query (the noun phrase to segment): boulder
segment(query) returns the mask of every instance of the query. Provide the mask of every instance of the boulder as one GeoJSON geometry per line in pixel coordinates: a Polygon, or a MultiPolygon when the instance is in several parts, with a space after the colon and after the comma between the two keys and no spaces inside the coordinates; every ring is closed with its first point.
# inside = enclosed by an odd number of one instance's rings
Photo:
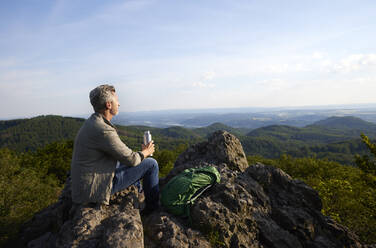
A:
{"type": "Polygon", "coordinates": [[[209,163],[213,164],[226,163],[230,169],[240,171],[244,171],[248,167],[248,163],[243,149],[239,140],[234,136],[226,131],[219,130],[210,135],[207,142],[202,142],[192,146],[179,156],[175,164],[175,168],[182,165],[188,165],[203,161],[209,163]]]}
{"type": "Polygon", "coordinates": [[[139,200],[140,196],[136,187],[132,186],[127,189],[112,196],[110,201],[110,205],[78,205],[72,204],[70,188],[70,179],[68,178],[64,189],[57,203],[43,210],[37,214],[22,228],[17,246],[22,247],[86,247],[144,247],[143,227],[139,210],[141,204],[139,200]]]}

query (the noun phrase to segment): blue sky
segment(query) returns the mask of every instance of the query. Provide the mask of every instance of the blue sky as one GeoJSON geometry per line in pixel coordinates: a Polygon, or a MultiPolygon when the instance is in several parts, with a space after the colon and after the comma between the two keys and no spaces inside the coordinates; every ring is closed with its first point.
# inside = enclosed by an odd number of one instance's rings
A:
{"type": "Polygon", "coordinates": [[[108,83],[116,87],[122,112],[147,110],[239,107],[266,107],[366,103],[374,103],[376,88],[376,1],[307,1],[256,1],[206,0],[200,1],[156,0],[76,1],[72,0],[56,1],[21,0],[17,1],[3,0],[0,4],[0,119],[20,117],[29,117],[44,114],[75,115],[86,114],[92,111],[88,98],[89,91],[99,84],[108,83]]]}

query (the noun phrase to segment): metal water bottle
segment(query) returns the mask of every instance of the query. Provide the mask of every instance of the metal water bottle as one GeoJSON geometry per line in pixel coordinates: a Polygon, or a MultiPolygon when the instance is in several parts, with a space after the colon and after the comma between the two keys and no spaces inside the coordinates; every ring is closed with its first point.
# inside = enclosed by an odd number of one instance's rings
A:
{"type": "MultiPolygon", "coordinates": [[[[148,130],[149,131],[145,131],[144,134],[144,145],[145,145],[149,144],[152,140],[152,137],[150,131],[148,130]]],[[[153,155],[152,153],[151,155],[153,155]]]]}
{"type": "Polygon", "coordinates": [[[144,134],[144,145],[146,145],[150,143],[152,139],[151,135],[149,130],[147,131],[145,131],[144,134]]]}

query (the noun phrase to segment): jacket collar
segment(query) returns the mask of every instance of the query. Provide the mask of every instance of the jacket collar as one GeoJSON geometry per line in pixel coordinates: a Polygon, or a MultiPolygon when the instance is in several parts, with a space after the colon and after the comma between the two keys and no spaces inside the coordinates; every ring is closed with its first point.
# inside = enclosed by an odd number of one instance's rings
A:
{"type": "Polygon", "coordinates": [[[103,114],[96,112],[93,114],[97,116],[100,118],[102,118],[105,123],[116,129],[116,127],[108,120],[103,116],[103,114]]]}

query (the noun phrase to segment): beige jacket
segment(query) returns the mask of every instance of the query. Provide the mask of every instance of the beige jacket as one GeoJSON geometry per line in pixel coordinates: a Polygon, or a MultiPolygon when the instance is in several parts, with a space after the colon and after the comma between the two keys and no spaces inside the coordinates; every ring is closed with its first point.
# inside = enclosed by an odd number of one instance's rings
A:
{"type": "Polygon", "coordinates": [[[94,113],[85,122],[79,131],[75,139],[71,165],[72,195],[73,202],[78,203],[83,203],[96,202],[108,204],[111,192],[113,179],[117,161],[128,166],[136,166],[142,161],[143,157],[142,152],[134,152],[121,141],[114,126],[99,113],[94,113]]]}

